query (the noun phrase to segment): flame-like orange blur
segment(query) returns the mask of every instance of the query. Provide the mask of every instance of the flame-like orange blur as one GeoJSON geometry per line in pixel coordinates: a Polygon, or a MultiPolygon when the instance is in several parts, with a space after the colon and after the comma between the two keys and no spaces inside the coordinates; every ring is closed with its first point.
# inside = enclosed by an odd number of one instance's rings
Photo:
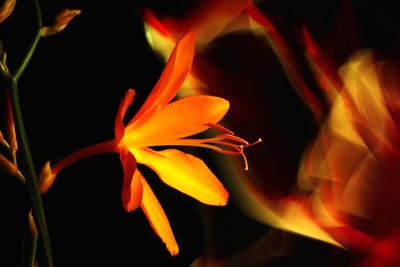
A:
{"type": "MultiPolygon", "coordinates": [[[[249,0],[223,0],[217,1],[208,0],[199,2],[199,6],[191,13],[187,14],[184,19],[176,19],[168,17],[157,18],[150,9],[145,9],[143,15],[146,37],[153,50],[159,54],[165,61],[170,54],[174,45],[181,35],[187,31],[192,30],[196,32],[198,37],[196,44],[196,48],[200,50],[204,49],[214,40],[220,36],[233,32],[246,31],[250,29],[249,19],[245,11],[252,2],[249,0]]],[[[200,79],[196,76],[197,68],[195,63],[180,93],[180,96],[190,95],[196,93],[209,93],[209,89],[206,81],[200,79]]]]}
{"type": "Polygon", "coordinates": [[[317,138],[305,149],[298,173],[298,188],[309,193],[308,197],[294,196],[277,202],[260,193],[250,185],[245,183],[237,183],[238,193],[243,209],[252,217],[275,227],[290,231],[337,245],[361,251],[368,255],[360,266],[396,266],[400,264],[399,237],[400,216],[398,212],[400,201],[398,195],[400,167],[399,124],[398,71],[398,67],[390,61],[376,59],[372,50],[361,50],[355,53],[334,74],[324,60],[320,50],[305,30],[306,50],[314,74],[330,105],[330,111],[321,126],[317,138]]]}
{"type": "MultiPolygon", "coordinates": [[[[247,181],[248,176],[256,173],[245,173],[230,160],[220,162],[224,166],[230,165],[232,169],[224,171],[227,177],[236,177],[228,180],[235,189],[233,193],[238,200],[238,204],[247,215],[259,221],[278,228],[310,237],[341,247],[352,248],[371,254],[361,266],[382,266],[386,263],[399,264],[400,260],[398,231],[400,223],[399,207],[400,199],[397,195],[397,191],[400,187],[399,132],[400,107],[398,70],[387,61],[376,61],[372,50],[361,50],[354,54],[338,69],[330,65],[328,60],[304,27],[303,42],[310,68],[326,102],[321,101],[308,86],[288,44],[269,19],[252,4],[244,0],[241,5],[234,6],[221,16],[212,12],[206,13],[202,7],[194,12],[195,16],[188,15],[185,19],[156,18],[149,10],[145,12],[145,25],[147,37],[153,49],[164,57],[169,54],[177,36],[181,34],[183,29],[199,29],[203,37],[198,44],[198,50],[203,49],[218,37],[233,30],[251,31],[259,38],[267,41],[279,60],[293,87],[312,112],[320,129],[317,137],[304,150],[299,167],[296,191],[307,192],[307,198],[294,192],[292,196],[277,200],[263,194],[247,181]],[[327,104],[327,112],[323,106],[327,104]]],[[[198,76],[194,70],[191,74],[191,91],[200,92],[206,88],[208,73],[198,76]]],[[[213,10],[214,6],[208,2],[208,10],[213,10]]],[[[226,2],[220,5],[229,6],[226,2]]]]}
{"type": "MultiPolygon", "coordinates": [[[[334,91],[328,88],[324,88],[329,94],[332,104],[329,116],[321,128],[319,136],[306,152],[302,164],[303,168],[299,176],[299,183],[313,191],[314,195],[322,200],[322,204],[329,212],[329,216],[339,218],[345,225],[359,230],[367,228],[365,233],[378,240],[384,239],[397,231],[400,224],[400,217],[396,211],[400,204],[400,200],[397,196],[396,188],[400,186],[398,176],[400,172],[399,151],[398,105],[397,90],[393,88],[394,82],[386,72],[394,72],[393,65],[387,61],[374,59],[373,50],[362,50],[352,55],[339,70],[338,80],[344,85],[334,91]]],[[[323,81],[329,80],[329,74],[322,70],[319,74],[323,81]]],[[[315,69],[319,67],[317,61],[312,61],[315,69]]],[[[329,84],[339,84],[332,80],[329,84]]],[[[357,241],[352,245],[357,247],[357,241]]]]}
{"type": "MultiPolygon", "coordinates": [[[[252,32],[262,39],[267,38],[267,42],[273,47],[291,80],[294,87],[298,89],[299,95],[305,98],[305,102],[309,104],[317,117],[321,117],[320,103],[311,93],[303,79],[288,46],[273,25],[261,13],[251,1],[238,1],[237,5],[232,5],[224,1],[218,4],[206,3],[195,11],[195,16],[188,15],[185,20],[175,20],[171,18],[164,18],[158,19],[149,9],[144,12],[146,34],[148,41],[154,50],[165,58],[169,54],[177,36],[190,27],[201,30],[197,49],[203,49],[216,38],[234,31],[243,31],[252,32]],[[225,6],[224,15],[219,15],[218,10],[225,6]],[[202,8],[206,6],[208,13],[202,8]]],[[[261,196],[255,189],[251,189],[251,185],[241,182],[248,174],[238,168],[226,174],[227,177],[235,177],[230,181],[237,190],[240,205],[247,214],[256,219],[270,225],[321,240],[339,246],[341,246],[309,216],[307,207],[294,198],[285,200],[281,203],[275,203],[266,196],[261,196]]],[[[206,86],[207,80],[200,80],[194,71],[191,71],[188,85],[186,83],[185,92],[196,93],[213,90],[206,86]]],[[[221,163],[221,166],[232,165],[231,161],[221,163]]]]}
{"type": "MultiPolygon", "coordinates": [[[[147,39],[153,50],[166,60],[175,44],[178,37],[183,33],[189,30],[195,30],[198,34],[197,49],[202,50],[206,49],[215,40],[230,33],[251,32],[258,38],[266,42],[274,51],[285,71],[287,76],[299,95],[309,106],[318,120],[322,118],[322,104],[315,96],[305,81],[301,71],[289,46],[268,18],[261,13],[255,4],[248,0],[236,0],[234,1],[202,1],[199,6],[193,12],[186,15],[184,19],[175,19],[167,17],[158,18],[148,9],[144,10],[145,31],[147,39]]],[[[181,93],[182,97],[187,94],[210,92],[209,80],[199,77],[198,65],[194,64],[193,68],[181,93]]]]}

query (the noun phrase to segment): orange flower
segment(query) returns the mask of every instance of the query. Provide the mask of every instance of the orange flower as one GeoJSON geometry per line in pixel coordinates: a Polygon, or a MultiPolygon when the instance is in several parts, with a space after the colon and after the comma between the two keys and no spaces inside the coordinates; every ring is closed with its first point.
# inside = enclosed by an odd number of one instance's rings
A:
{"type": "Polygon", "coordinates": [[[243,148],[253,145],[238,137],[234,136],[232,132],[216,124],[224,117],[229,107],[229,102],[221,98],[210,96],[189,96],[170,103],[184,82],[191,68],[194,53],[195,37],[194,32],[188,32],[178,43],[171,55],[159,80],[140,109],[126,126],[123,122],[124,116],[134,97],[135,91],[131,89],[127,91],[119,107],[115,123],[115,139],[83,149],[67,157],[59,162],[50,170],[45,168],[41,177],[47,188],[50,180],[54,181],[56,174],[62,169],[78,160],[93,155],[106,152],[115,152],[119,153],[124,172],[122,195],[123,206],[129,212],[141,207],[154,230],[166,245],[172,255],[176,255],[179,250],[167,218],[162,207],[144,177],[136,167],[137,163],[146,165],[155,171],[164,183],[206,204],[213,205],[227,205],[228,193],[220,182],[203,161],[194,156],[175,149],[168,149],[157,151],[150,148],[160,146],[192,146],[208,148],[222,153],[242,155],[247,165],[243,152],[243,148]],[[225,132],[212,138],[201,139],[188,137],[202,132],[210,128],[215,128],[225,132]]]}

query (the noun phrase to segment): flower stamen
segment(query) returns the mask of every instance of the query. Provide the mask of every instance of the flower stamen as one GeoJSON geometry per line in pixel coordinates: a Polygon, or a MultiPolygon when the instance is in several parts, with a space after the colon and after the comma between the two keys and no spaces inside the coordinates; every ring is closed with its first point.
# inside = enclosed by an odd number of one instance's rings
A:
{"type": "Polygon", "coordinates": [[[218,137],[224,138],[241,143],[245,145],[249,145],[249,143],[245,140],[237,136],[236,136],[229,134],[220,134],[215,137],[218,137]]]}
{"type": "Polygon", "coordinates": [[[242,138],[229,134],[221,134],[211,138],[197,139],[191,139],[187,138],[183,139],[176,139],[164,140],[160,143],[154,142],[150,145],[145,145],[148,146],[178,146],[186,146],[207,148],[213,150],[222,154],[233,155],[241,155],[243,159],[245,167],[244,170],[248,170],[248,162],[246,157],[244,153],[244,148],[250,147],[259,143],[263,140],[260,138],[254,142],[250,143],[242,138]]]}

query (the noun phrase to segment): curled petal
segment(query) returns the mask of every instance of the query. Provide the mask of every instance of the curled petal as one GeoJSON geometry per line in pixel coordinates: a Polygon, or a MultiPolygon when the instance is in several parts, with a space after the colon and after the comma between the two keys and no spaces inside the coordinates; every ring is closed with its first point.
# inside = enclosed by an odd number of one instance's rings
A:
{"type": "Polygon", "coordinates": [[[0,9],[0,23],[2,23],[13,11],[15,7],[16,1],[17,0],[5,0],[1,6],[0,9]]]}
{"type": "Polygon", "coordinates": [[[170,225],[167,217],[161,205],[145,179],[138,170],[137,172],[141,179],[143,186],[143,199],[140,205],[142,209],[153,229],[156,233],[166,245],[167,249],[168,249],[172,256],[177,255],[179,251],[179,249],[170,225]]]}
{"type": "Polygon", "coordinates": [[[159,80],[142,106],[130,123],[131,124],[145,113],[152,112],[168,104],[175,96],[183,84],[191,68],[194,54],[195,44],[195,32],[189,32],[180,39],[172,52],[159,80]]]}
{"type": "Polygon", "coordinates": [[[75,16],[80,14],[81,12],[80,10],[68,9],[63,9],[56,17],[55,22],[52,26],[48,27],[42,27],[41,30],[41,34],[44,38],[48,36],[53,35],[63,30],[68,24],[75,16]]]}
{"type": "Polygon", "coordinates": [[[125,94],[121,101],[120,105],[118,109],[115,121],[114,130],[115,128],[115,135],[116,143],[118,143],[124,134],[125,129],[124,126],[123,120],[127,109],[131,104],[133,101],[133,97],[134,99],[135,92],[133,89],[129,89],[125,94]]]}
{"type": "Polygon", "coordinates": [[[189,96],[178,100],[166,106],[162,109],[155,113],[142,125],[131,125],[126,128],[126,144],[135,144],[135,146],[145,146],[158,145],[162,144],[162,140],[170,140],[190,136],[201,132],[209,128],[208,124],[215,124],[223,118],[229,108],[229,102],[223,98],[208,96],[189,96]],[[142,142],[147,143],[142,145],[142,142]]]}
{"type": "Polygon", "coordinates": [[[124,207],[128,212],[136,209],[140,204],[142,200],[143,191],[143,187],[141,181],[140,176],[136,170],[136,158],[127,150],[125,149],[120,152],[120,158],[123,168],[124,176],[123,180],[122,193],[121,198],[122,196],[122,202],[124,207]]]}
{"type": "Polygon", "coordinates": [[[172,187],[198,200],[203,203],[210,205],[218,205],[222,206],[227,204],[228,194],[224,187],[214,174],[209,169],[203,161],[198,158],[175,149],[167,149],[159,152],[146,148],[144,149],[132,149],[132,151],[136,156],[138,163],[145,164],[155,171],[163,182],[172,187]]]}

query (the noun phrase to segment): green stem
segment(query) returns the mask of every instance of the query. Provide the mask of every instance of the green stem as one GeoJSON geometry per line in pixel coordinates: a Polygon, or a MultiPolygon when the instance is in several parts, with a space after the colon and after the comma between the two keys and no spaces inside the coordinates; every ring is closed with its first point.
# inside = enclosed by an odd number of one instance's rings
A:
{"type": "Polygon", "coordinates": [[[11,147],[5,139],[3,139],[2,138],[1,143],[6,150],[10,157],[13,164],[17,166],[17,164],[16,151],[13,149],[11,147]]]}
{"type": "Polygon", "coordinates": [[[38,226],[38,228],[45,254],[45,266],[52,267],[53,265],[51,249],[49,238],[41,196],[38,186],[36,172],[30,150],[23,120],[22,112],[21,111],[17,82],[14,78],[12,81],[11,100],[13,113],[15,117],[15,124],[18,141],[22,154],[22,158],[26,171],[25,178],[29,193],[32,201],[33,209],[38,226]]]}
{"type": "Polygon", "coordinates": [[[18,172],[15,176],[15,177],[19,183],[20,183],[25,186],[26,184],[25,178],[21,172],[19,170],[18,172]]]}
{"type": "Polygon", "coordinates": [[[36,224],[34,220],[31,212],[29,212],[28,216],[28,220],[29,232],[26,237],[27,253],[26,257],[27,259],[24,263],[24,267],[34,267],[36,256],[38,233],[36,228],[36,224]]]}
{"type": "Polygon", "coordinates": [[[31,59],[31,58],[35,51],[40,39],[41,39],[41,34],[39,29],[32,43],[24,60],[18,68],[14,75],[13,76],[15,80],[19,80],[20,77],[26,68],[31,59]]]}
{"type": "MultiPolygon", "coordinates": [[[[31,199],[32,200],[33,212],[37,222],[38,229],[41,239],[42,245],[45,255],[44,266],[53,267],[53,263],[50,243],[41,196],[39,188],[38,188],[36,171],[35,169],[30,151],[22,115],[17,84],[20,77],[28,65],[36,49],[41,38],[40,30],[42,27],[42,21],[40,5],[38,0],[33,0],[34,2],[37,28],[37,32],[23,61],[14,74],[11,80],[12,87],[10,96],[11,96],[12,109],[15,117],[15,123],[18,141],[21,146],[22,158],[26,172],[26,182],[31,199]]],[[[32,238],[29,254],[30,260],[35,258],[36,250],[37,236],[32,238]]]]}
{"type": "Polygon", "coordinates": [[[36,232],[36,234],[26,233],[24,237],[22,255],[24,255],[24,257],[21,264],[22,267],[35,267],[36,254],[37,248],[37,242],[38,236],[36,232]]]}
{"type": "Polygon", "coordinates": [[[30,47],[23,61],[13,76],[17,82],[24,71],[32,57],[41,37],[40,29],[42,28],[42,18],[40,6],[38,0],[34,0],[36,18],[37,30],[36,36],[32,42],[30,47]]]}
{"type": "Polygon", "coordinates": [[[28,249],[29,254],[27,257],[26,267],[34,267],[35,265],[36,254],[37,244],[38,235],[37,234],[35,235],[29,235],[29,241],[28,239],[29,245],[29,251],[28,249]]]}
{"type": "Polygon", "coordinates": [[[7,151],[8,152],[11,154],[11,148],[7,141],[4,139],[2,139],[0,143],[2,144],[7,151]]]}

